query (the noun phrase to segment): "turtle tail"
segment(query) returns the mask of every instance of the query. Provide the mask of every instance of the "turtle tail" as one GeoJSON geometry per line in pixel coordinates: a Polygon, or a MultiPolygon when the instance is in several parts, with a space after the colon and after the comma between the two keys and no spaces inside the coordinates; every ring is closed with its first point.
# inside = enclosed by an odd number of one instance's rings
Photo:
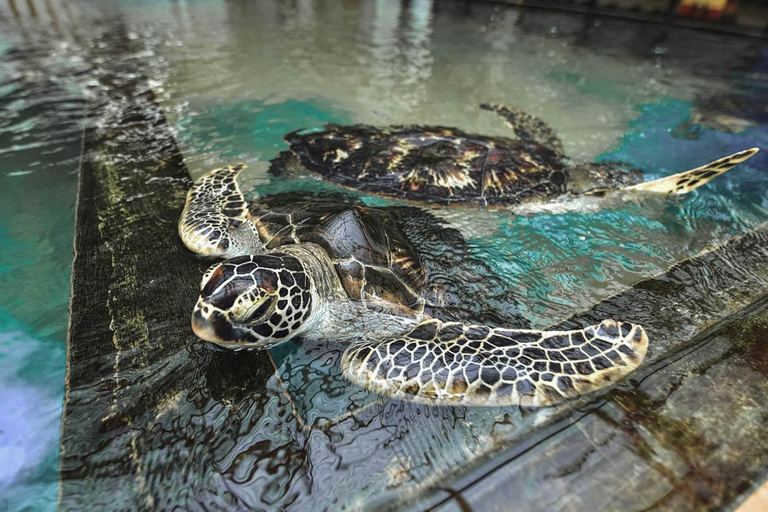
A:
{"type": "Polygon", "coordinates": [[[747,160],[760,150],[755,147],[718,159],[703,166],[649,182],[643,182],[626,188],[623,190],[637,190],[665,194],[673,194],[677,195],[688,193],[703,185],[732,168],[736,165],[747,160]]]}
{"type": "Polygon", "coordinates": [[[638,325],[610,320],[578,330],[562,331],[514,330],[443,322],[430,318],[403,336],[384,341],[370,341],[352,345],[344,354],[342,364],[345,376],[353,383],[378,393],[407,400],[434,405],[504,406],[510,405],[547,406],[599,390],[624,377],[640,365],[646,354],[648,342],[644,329],[638,325]]]}
{"type": "Polygon", "coordinates": [[[178,224],[178,232],[185,246],[194,252],[204,256],[223,257],[231,257],[239,255],[254,254],[263,251],[263,245],[252,221],[245,201],[236,179],[239,173],[246,167],[243,163],[213,170],[201,178],[188,193],[185,206],[178,224]]]}

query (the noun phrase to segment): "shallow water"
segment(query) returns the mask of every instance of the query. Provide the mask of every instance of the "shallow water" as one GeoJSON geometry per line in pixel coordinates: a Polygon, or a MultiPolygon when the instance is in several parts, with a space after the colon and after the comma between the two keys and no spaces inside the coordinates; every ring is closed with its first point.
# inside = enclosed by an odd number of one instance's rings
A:
{"type": "Polygon", "coordinates": [[[52,80],[34,63],[35,55],[14,54],[8,41],[0,37],[0,46],[8,49],[0,58],[0,195],[0,297],[0,428],[0,508],[45,510],[52,508],[56,500],[56,484],[58,469],[58,443],[65,370],[65,343],[75,195],[82,134],[83,98],[78,88],[52,80]]]}
{"type": "MultiPolygon", "coordinates": [[[[280,182],[265,176],[266,162],[284,148],[283,133],[334,122],[439,124],[487,134],[506,135],[509,131],[497,118],[476,108],[480,102],[495,101],[519,106],[552,124],[573,160],[624,161],[656,177],[693,167],[745,147],[768,147],[766,120],[731,104],[714,122],[700,106],[736,94],[748,104],[766,106],[768,55],[764,42],[608,20],[494,6],[421,0],[409,2],[236,2],[10,3],[0,5],[0,228],[3,242],[0,248],[0,410],[11,413],[0,415],[0,509],[53,509],[56,498],[59,422],[64,385],[64,360],[73,215],[86,99],[98,96],[100,63],[89,50],[106,44],[105,32],[123,32],[132,49],[112,49],[114,60],[129,52],[156,92],[193,174],[237,161],[247,162],[260,193],[300,189],[312,191],[331,187],[311,178],[280,182]]],[[[474,254],[488,263],[517,293],[524,313],[534,326],[550,325],[685,258],[745,232],[768,219],[766,153],[762,153],[685,199],[634,202],[591,214],[513,216],[502,213],[440,213],[466,236],[474,254]]],[[[291,446],[295,453],[274,453],[246,435],[245,446],[216,446],[217,467],[231,476],[231,491],[246,505],[302,503],[322,487],[325,476],[339,486],[335,495],[364,501],[384,477],[395,483],[433,479],[433,470],[462,464],[462,452],[441,452],[431,445],[392,456],[367,437],[315,431],[303,437],[304,447],[277,443],[294,430],[282,390],[286,387],[298,421],[313,425],[337,421],[351,410],[377,401],[345,383],[334,367],[334,347],[285,346],[272,350],[281,379],[271,378],[258,401],[267,405],[254,428],[276,446],[291,446]],[[367,462],[370,468],[388,467],[387,475],[373,474],[362,488],[346,488],[329,476],[333,470],[367,462]],[[354,447],[360,460],[333,461],[333,453],[354,447]],[[276,472],[270,484],[260,488],[253,482],[276,472]],[[275,468],[259,466],[274,457],[275,468]]],[[[540,419],[532,415],[483,429],[497,417],[477,411],[429,410],[389,401],[358,421],[388,431],[451,432],[467,446],[489,451],[540,419]],[[397,419],[404,415],[424,422],[405,426],[397,419]]],[[[371,205],[393,204],[376,198],[364,197],[371,205]]],[[[651,357],[667,348],[652,344],[651,357]]]]}
{"type": "MultiPolygon", "coordinates": [[[[766,56],[755,42],[695,32],[670,32],[654,26],[638,29],[630,23],[537,12],[535,17],[523,11],[482,4],[415,2],[401,3],[324,4],[322,9],[312,2],[210,5],[185,11],[184,23],[174,19],[156,30],[167,38],[154,50],[170,64],[161,95],[167,113],[175,121],[186,160],[194,177],[224,163],[244,160],[262,177],[267,161],[285,147],[280,135],[294,130],[334,122],[449,125],[478,133],[510,135],[502,120],[476,107],[483,102],[500,102],[522,107],[550,123],[564,141],[567,155],[574,160],[623,161],[657,177],[688,169],[743,148],[766,144],[766,131],[755,125],[736,135],[700,127],[683,139],[681,125],[695,113],[697,97],[712,97],[737,89],[759,98],[765,88],[766,56]],[[199,32],[195,18],[205,16],[205,36],[199,32]],[[190,52],[167,51],[168,46],[190,52]]],[[[595,214],[535,215],[527,218],[481,212],[440,212],[467,236],[477,254],[487,260],[521,295],[535,325],[546,326],[680,260],[741,233],[768,218],[763,190],[767,179],[759,170],[768,157],[763,154],[687,199],[620,205],[595,214]]],[[[269,183],[260,192],[324,186],[310,177],[309,183],[269,183]]],[[[392,204],[368,197],[369,204],[392,204]]]]}

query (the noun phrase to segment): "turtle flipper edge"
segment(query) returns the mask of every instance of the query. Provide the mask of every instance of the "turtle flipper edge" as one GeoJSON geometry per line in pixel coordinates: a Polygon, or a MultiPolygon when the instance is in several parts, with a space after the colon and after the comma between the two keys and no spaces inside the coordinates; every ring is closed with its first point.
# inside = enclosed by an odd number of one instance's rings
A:
{"type": "Polygon", "coordinates": [[[561,140],[550,126],[542,120],[525,112],[506,106],[498,104],[484,104],[480,104],[480,108],[487,111],[494,112],[504,119],[509,127],[514,131],[518,138],[525,141],[536,142],[552,150],[560,155],[564,155],[564,147],[561,140]]]}
{"type": "Polygon", "coordinates": [[[578,330],[558,331],[515,330],[442,322],[431,318],[421,323],[405,335],[383,341],[370,341],[354,344],[346,350],[342,362],[343,373],[353,383],[374,392],[401,399],[434,405],[502,406],[508,405],[547,406],[601,389],[627,375],[643,362],[649,341],[642,326],[610,320],[578,330]]]}
{"type": "Polygon", "coordinates": [[[640,183],[626,188],[623,190],[637,190],[657,193],[678,195],[688,193],[703,185],[732,168],[736,165],[747,160],[760,150],[755,147],[738,152],[716,160],[700,167],[659,179],[640,183]]]}
{"type": "Polygon", "coordinates": [[[178,232],[183,242],[188,249],[203,256],[230,257],[241,255],[255,254],[262,251],[263,247],[249,214],[248,208],[236,179],[238,174],[246,167],[243,163],[213,170],[201,178],[188,193],[185,206],[178,224],[178,232]]]}

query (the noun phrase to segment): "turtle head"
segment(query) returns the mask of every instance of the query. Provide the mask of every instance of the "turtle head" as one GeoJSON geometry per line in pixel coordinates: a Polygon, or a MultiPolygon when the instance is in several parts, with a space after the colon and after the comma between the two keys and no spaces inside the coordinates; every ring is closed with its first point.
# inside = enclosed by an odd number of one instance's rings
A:
{"type": "Polygon", "coordinates": [[[305,329],[312,310],[313,301],[310,282],[300,261],[295,257],[283,254],[234,257],[212,266],[202,278],[200,295],[192,316],[192,328],[196,335],[204,340],[231,348],[265,348],[298,335],[305,329]]]}
{"type": "Polygon", "coordinates": [[[612,191],[636,184],[642,181],[642,173],[625,165],[613,163],[588,163],[572,167],[568,172],[568,189],[571,193],[579,195],[591,195],[600,196],[612,191]]]}

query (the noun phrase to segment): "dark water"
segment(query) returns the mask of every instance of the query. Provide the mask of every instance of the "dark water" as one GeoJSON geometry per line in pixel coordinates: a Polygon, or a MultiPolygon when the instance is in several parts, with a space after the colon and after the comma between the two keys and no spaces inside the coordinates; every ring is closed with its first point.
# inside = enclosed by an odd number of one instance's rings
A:
{"type": "MultiPolygon", "coordinates": [[[[0,3],[0,268],[0,488],[0,509],[52,509],[56,504],[59,422],[65,375],[65,343],[74,205],[84,126],[89,102],[99,103],[133,73],[146,76],[169,121],[193,175],[236,161],[247,161],[260,192],[327,189],[317,180],[270,181],[264,163],[283,149],[283,133],[333,122],[442,124],[495,135],[508,134],[503,124],[475,107],[483,101],[499,101],[522,107],[553,125],[573,160],[625,161],[656,177],[696,166],[739,149],[756,146],[768,149],[768,51],[762,41],[552,13],[455,2],[138,2],[108,3],[32,1],[0,3]],[[124,76],[109,77],[111,60],[125,61],[124,76]]],[[[213,406],[201,421],[238,430],[238,435],[212,446],[216,485],[226,486],[240,505],[333,508],[343,503],[352,508],[385,504],[391,496],[419,492],[483,453],[493,453],[524,437],[551,414],[421,407],[379,399],[347,384],[338,373],[338,348],[308,344],[275,348],[276,375],[264,377],[263,388],[237,389],[237,379],[213,379],[213,406]]],[[[534,326],[550,325],[688,257],[744,233],[768,219],[766,157],[764,152],[686,199],[632,203],[591,214],[513,216],[483,213],[440,213],[465,236],[473,252],[517,292],[524,313],[534,326]]],[[[674,340],[658,343],[651,342],[651,361],[662,357],[674,340]]],[[[239,356],[202,353],[205,361],[239,356]]],[[[186,396],[193,409],[209,404],[186,396]]],[[[366,196],[370,204],[389,204],[366,196]]]]}

